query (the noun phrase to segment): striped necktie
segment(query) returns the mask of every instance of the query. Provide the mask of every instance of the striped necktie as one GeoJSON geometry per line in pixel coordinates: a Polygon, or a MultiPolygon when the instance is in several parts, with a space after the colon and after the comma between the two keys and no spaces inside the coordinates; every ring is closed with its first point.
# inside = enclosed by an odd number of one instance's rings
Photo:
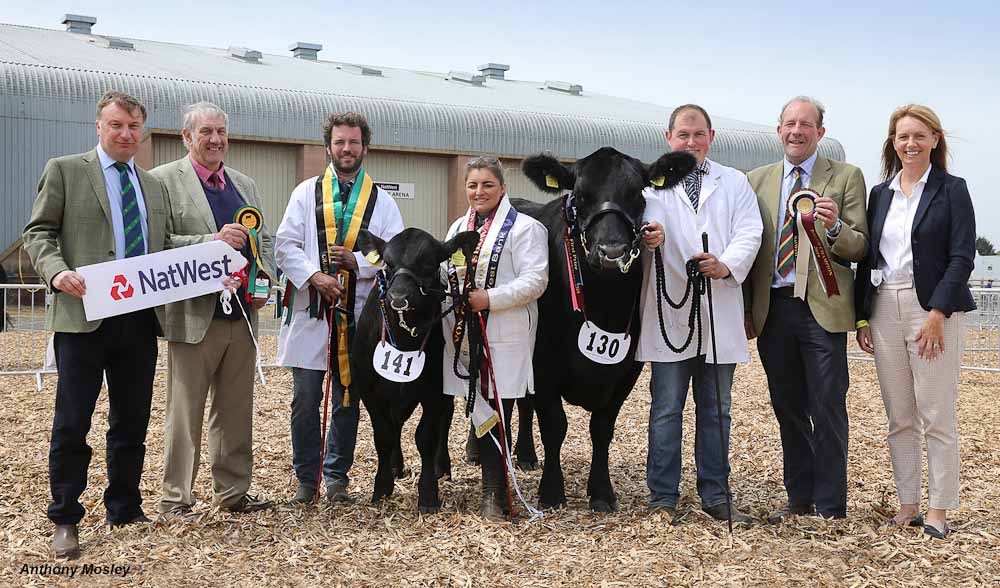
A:
{"type": "MultiPolygon", "coordinates": [[[[777,270],[780,276],[787,277],[794,267],[794,259],[795,255],[794,246],[794,221],[786,199],[786,212],[779,236],[779,240],[777,270]]],[[[794,181],[789,195],[793,194],[802,189],[802,179],[801,175],[803,171],[801,167],[795,166],[792,171],[794,175],[794,181]]]]}
{"type": "Polygon", "coordinates": [[[138,205],[136,191],[130,179],[128,164],[117,162],[113,165],[119,171],[121,188],[121,204],[125,247],[124,256],[126,258],[145,254],[144,240],[142,231],[140,213],[138,205]]]}
{"type": "Polygon", "coordinates": [[[695,167],[683,180],[685,190],[696,213],[699,207],[699,201],[703,178],[703,176],[709,174],[709,167],[707,161],[703,160],[700,164],[695,167]]]}

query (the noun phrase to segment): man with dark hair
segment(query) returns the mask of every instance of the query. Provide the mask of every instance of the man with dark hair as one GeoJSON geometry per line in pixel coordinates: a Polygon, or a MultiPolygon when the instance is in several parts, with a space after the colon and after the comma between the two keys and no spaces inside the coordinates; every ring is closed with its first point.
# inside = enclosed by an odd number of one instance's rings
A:
{"type": "Polygon", "coordinates": [[[789,502],[767,518],[777,524],[790,515],[818,514],[833,518],[846,518],[847,496],[848,415],[845,401],[849,385],[845,332],[855,329],[852,261],[861,261],[867,249],[866,188],[860,168],[818,155],[818,145],[825,133],[823,105],[809,96],[796,96],[782,107],[777,130],[784,152],[784,160],[752,170],[747,176],[757,195],[764,228],[762,243],[745,288],[747,337],[759,336],[757,347],[767,377],[772,407],[779,425],[784,460],[783,475],[789,502]],[[817,222],[808,229],[796,212],[812,213],[817,222]]]}
{"type": "Polygon", "coordinates": [[[42,174],[31,216],[23,233],[24,246],[36,270],[55,295],[45,325],[53,332],[58,378],[49,455],[49,468],[52,499],[47,515],[56,526],[52,544],[56,557],[77,557],[80,553],[77,526],[85,513],[79,499],[86,486],[91,449],[85,441],[105,373],[110,407],[107,440],[108,487],[104,494],[107,520],[112,526],[148,522],[141,507],[140,480],[143,467],[160,323],[152,308],[95,321],[86,320],[82,298],[88,288],[83,276],[74,270],[79,266],[153,253],[164,249],[167,212],[164,191],[158,180],[138,167],[133,158],[141,142],[146,109],[134,98],[119,92],[107,92],[98,105],[96,127],[99,143],[93,151],[50,159],[42,174]]]}
{"type": "Polygon", "coordinates": [[[359,415],[359,399],[350,393],[350,344],[355,322],[372,287],[378,269],[356,249],[356,238],[361,229],[387,241],[404,229],[402,218],[394,199],[375,185],[363,166],[371,136],[366,118],[359,113],[332,114],[322,127],[330,164],[322,175],[305,180],[294,189],[276,235],[275,250],[277,264],[286,277],[284,302],[287,314],[279,334],[278,363],[291,369],[293,380],[291,427],[294,468],[299,487],[291,503],[302,504],[313,501],[321,478],[325,477],[329,502],[348,502],[348,472],[353,462],[359,415]],[[319,409],[323,403],[323,377],[329,371],[332,412],[321,473],[322,431],[319,409]]]}
{"type": "MultiPolygon", "coordinates": [[[[662,267],[675,299],[682,298],[679,287],[687,282],[687,260],[695,260],[702,275],[713,282],[716,341],[706,338],[707,328],[691,337],[689,347],[679,347],[688,337],[687,320],[696,294],[679,310],[659,302],[650,256],[644,256],[645,277],[641,311],[644,326],[637,346],[636,361],[650,361],[652,375],[647,472],[650,508],[675,516],[680,493],[683,412],[690,386],[695,404],[695,461],[697,473],[697,488],[703,511],[717,520],[727,520],[731,514],[734,523],[750,524],[752,518],[729,504],[729,445],[731,390],[736,364],[750,361],[748,344],[743,331],[743,300],[740,286],[749,273],[760,244],[762,226],[755,195],[743,173],[706,158],[715,135],[706,111],[698,105],[688,104],[673,110],[665,137],[672,151],[687,151],[698,163],[683,181],[670,189],[647,188],[645,216],[653,231],[647,234],[647,245],[661,247],[662,267]],[[702,232],[708,233],[710,253],[702,252],[702,232]],[[669,345],[655,323],[663,324],[669,345]]],[[[705,304],[699,307],[702,325],[709,323],[705,304]]]]}

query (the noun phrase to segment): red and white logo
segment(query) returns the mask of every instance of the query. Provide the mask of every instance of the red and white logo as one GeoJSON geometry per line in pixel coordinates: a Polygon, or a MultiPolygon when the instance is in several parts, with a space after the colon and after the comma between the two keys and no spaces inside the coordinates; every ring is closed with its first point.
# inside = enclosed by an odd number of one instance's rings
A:
{"type": "Polygon", "coordinates": [[[110,294],[115,301],[121,300],[123,298],[131,298],[134,292],[134,287],[129,283],[124,275],[118,273],[113,280],[114,284],[111,289],[110,294]]]}

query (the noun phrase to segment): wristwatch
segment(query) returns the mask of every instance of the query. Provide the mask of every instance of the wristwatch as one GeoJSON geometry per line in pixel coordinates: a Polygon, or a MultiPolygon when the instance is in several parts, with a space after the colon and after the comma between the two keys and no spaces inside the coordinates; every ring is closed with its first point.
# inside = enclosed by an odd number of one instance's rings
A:
{"type": "Polygon", "coordinates": [[[842,223],[839,217],[831,228],[827,230],[827,237],[831,240],[835,240],[839,235],[841,231],[842,227],[842,223]]]}

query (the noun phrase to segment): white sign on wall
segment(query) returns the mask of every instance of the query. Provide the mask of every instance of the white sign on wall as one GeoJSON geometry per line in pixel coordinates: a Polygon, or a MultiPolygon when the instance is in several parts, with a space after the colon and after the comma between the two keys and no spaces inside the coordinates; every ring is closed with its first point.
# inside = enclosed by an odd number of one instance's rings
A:
{"type": "Polygon", "coordinates": [[[394,199],[415,199],[415,184],[411,183],[374,182],[377,186],[391,195],[394,199]]]}
{"type": "Polygon", "coordinates": [[[223,281],[246,266],[248,260],[222,240],[208,242],[155,253],[81,267],[75,270],[85,278],[86,292],[83,299],[87,320],[96,320],[149,308],[223,290],[223,281]]]}

